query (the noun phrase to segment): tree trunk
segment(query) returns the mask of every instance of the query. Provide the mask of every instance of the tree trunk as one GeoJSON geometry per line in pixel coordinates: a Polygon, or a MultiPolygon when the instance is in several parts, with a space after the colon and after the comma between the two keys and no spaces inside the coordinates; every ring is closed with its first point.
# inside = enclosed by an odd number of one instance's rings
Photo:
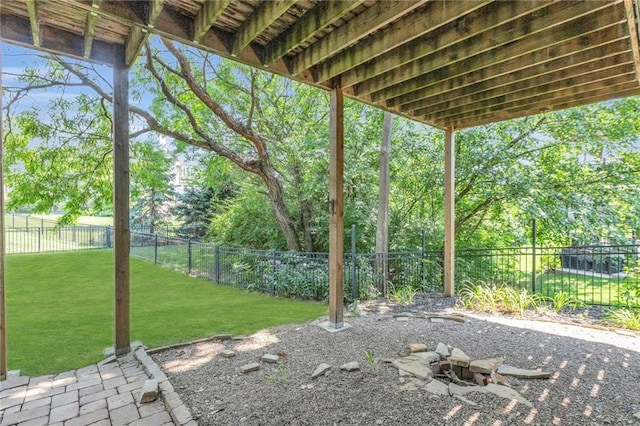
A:
{"type": "Polygon", "coordinates": [[[290,219],[290,215],[285,205],[283,191],[279,181],[275,176],[275,172],[272,167],[268,162],[261,162],[260,172],[259,174],[265,183],[268,190],[268,196],[275,214],[276,218],[285,238],[288,250],[300,251],[300,247],[295,227],[293,223],[290,219]]]}
{"type": "Polygon", "coordinates": [[[377,269],[383,294],[386,296],[388,292],[388,237],[389,215],[390,177],[390,162],[391,142],[392,114],[385,111],[384,116],[382,136],[380,152],[379,179],[379,197],[378,214],[376,238],[376,248],[375,250],[378,255],[377,269]]]}

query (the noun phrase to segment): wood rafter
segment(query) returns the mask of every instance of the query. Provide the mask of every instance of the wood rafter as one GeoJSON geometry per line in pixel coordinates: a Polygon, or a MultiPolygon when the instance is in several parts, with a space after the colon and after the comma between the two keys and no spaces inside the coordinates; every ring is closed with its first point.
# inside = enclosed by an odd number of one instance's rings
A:
{"type": "Polygon", "coordinates": [[[296,75],[316,64],[334,55],[346,47],[359,41],[397,19],[404,14],[410,12],[423,5],[425,0],[418,1],[388,1],[378,2],[351,20],[339,27],[292,58],[290,67],[292,75],[296,75]]]}
{"type": "MultiPolygon", "coordinates": [[[[437,72],[429,73],[420,77],[425,83],[417,90],[387,101],[387,106],[392,107],[410,105],[415,109],[428,104],[417,105],[418,102],[422,102],[432,96],[458,88],[462,89],[475,82],[481,82],[491,78],[514,75],[520,70],[531,68],[531,72],[535,74],[539,71],[534,67],[555,60],[565,58],[569,63],[582,52],[586,51],[588,47],[599,47],[615,41],[626,42],[624,26],[622,23],[615,26],[594,32],[591,37],[587,35],[575,37],[562,42],[547,45],[543,42],[540,49],[518,55],[503,62],[497,62],[474,59],[466,60],[458,63],[449,68],[447,78],[437,81],[437,72]],[[603,44],[596,43],[592,40],[597,40],[603,44]]],[[[597,52],[602,54],[602,50],[597,52]]]]}
{"type": "Polygon", "coordinates": [[[475,83],[468,85],[460,84],[453,90],[443,91],[433,96],[416,101],[402,106],[400,110],[421,115],[467,104],[479,99],[486,99],[514,92],[527,87],[536,87],[551,82],[556,82],[571,77],[581,76],[601,69],[629,62],[629,52],[619,53],[624,47],[625,40],[619,40],[612,43],[594,47],[585,51],[570,55],[552,59],[517,71],[500,74],[488,79],[471,79],[475,83]],[[594,55],[593,49],[597,49],[598,53],[594,55]]]}
{"type": "Polygon", "coordinates": [[[231,2],[231,0],[217,0],[215,1],[205,1],[203,4],[201,9],[194,19],[194,34],[192,38],[194,42],[199,42],[202,38],[205,35],[231,2]]]}
{"type": "Polygon", "coordinates": [[[238,30],[234,39],[231,51],[231,55],[236,56],[258,36],[267,28],[271,25],[287,11],[291,6],[295,4],[296,0],[273,0],[263,2],[254,12],[242,25],[238,30]]]}
{"type": "Polygon", "coordinates": [[[636,71],[637,76],[640,84],[640,55],[639,34],[638,23],[636,15],[636,10],[634,10],[633,0],[624,0],[624,3],[627,16],[627,22],[629,29],[629,38],[631,47],[633,54],[636,71]]]}
{"type": "MultiPolygon", "coordinates": [[[[483,58],[482,53],[488,53],[491,62],[499,62],[500,58],[506,59],[535,49],[542,44],[554,44],[569,37],[582,34],[585,28],[600,28],[604,19],[610,19],[612,14],[620,15],[620,10],[612,7],[606,2],[596,4],[602,9],[599,14],[593,14],[594,7],[588,2],[581,3],[557,2],[544,9],[536,17],[526,16],[468,39],[401,67],[395,69],[379,77],[357,85],[354,91],[360,96],[371,93],[371,98],[376,102],[392,98],[420,88],[420,76],[434,70],[451,65],[469,58],[483,58]],[[554,16],[554,24],[549,23],[554,16]],[[498,57],[494,57],[494,52],[498,52],[498,57]],[[602,21],[597,19],[603,15],[602,21]]],[[[471,71],[475,68],[466,68],[466,72],[471,71]]]]}
{"type": "Polygon", "coordinates": [[[537,99],[553,99],[557,97],[573,96],[579,91],[583,90],[588,91],[594,88],[600,88],[599,84],[605,82],[609,85],[621,84],[633,80],[634,66],[633,62],[627,62],[620,65],[602,67],[598,71],[579,76],[561,79],[556,82],[552,81],[542,85],[525,87],[521,89],[505,94],[483,97],[479,100],[473,101],[466,105],[454,106],[425,114],[423,110],[417,110],[416,114],[422,112],[426,120],[437,121],[447,118],[472,113],[484,114],[488,111],[493,111],[517,105],[519,100],[525,99],[535,105],[537,99]]]}
{"type": "Polygon", "coordinates": [[[341,0],[328,0],[319,4],[313,9],[305,14],[302,18],[273,40],[266,46],[264,55],[263,64],[268,65],[276,60],[281,58],[296,47],[306,42],[328,27],[332,25],[343,16],[360,6],[364,0],[347,1],[341,0]]]}
{"type": "MultiPolygon", "coordinates": [[[[90,56],[92,46],[94,37],[96,22],[97,22],[98,14],[92,10],[87,13],[87,18],[84,37],[84,51],[83,58],[89,58],[90,56]]],[[[101,0],[93,0],[92,5],[94,8],[99,9],[101,0]]]]}
{"type": "Polygon", "coordinates": [[[140,53],[142,47],[146,42],[150,34],[148,29],[154,28],[162,10],[164,5],[164,0],[149,0],[148,5],[147,16],[145,22],[147,28],[137,26],[133,26],[129,37],[126,43],[126,62],[127,66],[131,66],[140,53]]]}
{"type": "Polygon", "coordinates": [[[27,0],[26,4],[29,20],[31,31],[33,43],[34,46],[38,47],[41,45],[39,25],[38,19],[37,6],[36,0],[27,0]]]}
{"type": "Polygon", "coordinates": [[[579,99],[574,95],[561,99],[551,99],[547,101],[526,107],[521,105],[517,108],[496,112],[491,112],[483,115],[444,120],[438,124],[442,126],[459,124],[459,129],[484,125],[489,123],[522,117],[524,112],[528,110],[528,115],[548,112],[570,108],[583,105],[606,101],[614,99],[637,95],[637,87],[634,87],[634,83],[626,83],[620,86],[612,86],[607,89],[596,90],[591,92],[584,92],[579,99]]]}
{"type": "MultiPolygon", "coordinates": [[[[477,9],[468,14],[461,23],[454,22],[444,27],[445,29],[434,35],[429,33],[403,45],[402,49],[394,50],[378,56],[375,61],[368,62],[342,74],[341,81],[344,87],[349,87],[360,82],[367,80],[428,55],[436,51],[460,42],[482,32],[500,25],[506,20],[516,19],[549,4],[549,1],[513,2],[505,2],[506,6],[496,3],[492,3],[488,6],[477,9]]],[[[483,5],[478,1],[479,6],[483,5]]]]}
{"type": "Polygon", "coordinates": [[[428,2],[420,13],[409,14],[377,32],[356,46],[345,50],[317,66],[315,72],[317,82],[327,82],[332,78],[390,51],[394,50],[400,46],[433,31],[440,26],[445,25],[487,4],[489,1],[457,1],[452,3],[436,2],[428,2]]]}

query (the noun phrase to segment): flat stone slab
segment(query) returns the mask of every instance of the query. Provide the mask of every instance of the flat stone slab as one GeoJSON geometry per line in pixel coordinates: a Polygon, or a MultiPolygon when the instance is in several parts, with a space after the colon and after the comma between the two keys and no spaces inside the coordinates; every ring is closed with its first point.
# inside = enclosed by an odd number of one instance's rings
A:
{"type": "Polygon", "coordinates": [[[331,370],[332,366],[326,363],[322,363],[316,368],[312,374],[311,378],[316,378],[324,375],[331,370]]]}
{"type": "Polygon", "coordinates": [[[490,374],[502,365],[503,359],[501,358],[485,358],[487,359],[472,360],[469,365],[469,370],[474,373],[490,374]]]}
{"type": "Polygon", "coordinates": [[[227,358],[231,358],[236,356],[236,352],[232,350],[226,349],[220,352],[220,353],[222,357],[227,358]]]}
{"type": "Polygon", "coordinates": [[[272,354],[265,354],[261,357],[261,361],[265,362],[266,363],[277,363],[280,361],[280,357],[278,355],[272,354]]]}
{"type": "Polygon", "coordinates": [[[470,359],[461,349],[457,348],[453,348],[449,357],[448,358],[452,365],[456,365],[462,367],[469,367],[470,359]]]}
{"type": "Polygon", "coordinates": [[[427,352],[428,350],[428,348],[426,344],[418,343],[413,343],[409,345],[410,352],[412,353],[423,352],[427,352]]]}
{"type": "Polygon", "coordinates": [[[260,370],[260,366],[259,364],[254,362],[254,363],[247,364],[240,367],[240,369],[241,373],[246,374],[250,372],[252,372],[260,370]]]}
{"type": "Polygon", "coordinates": [[[359,363],[357,362],[348,362],[350,363],[343,364],[340,368],[340,370],[351,372],[360,370],[359,363]]]}
{"type": "Polygon", "coordinates": [[[450,395],[455,397],[459,396],[463,398],[466,394],[474,392],[485,392],[494,394],[500,397],[512,400],[515,400],[529,407],[533,407],[530,402],[513,389],[507,386],[502,386],[491,383],[486,386],[481,387],[479,386],[462,386],[452,383],[448,386],[450,395]]]}
{"type": "Polygon", "coordinates": [[[440,355],[435,352],[431,351],[427,351],[429,352],[422,352],[414,353],[413,355],[420,359],[425,360],[428,364],[440,361],[440,355]]]}
{"type": "Polygon", "coordinates": [[[438,380],[433,380],[425,386],[424,389],[429,392],[438,395],[449,395],[449,389],[448,385],[438,380]]]}
{"type": "Polygon", "coordinates": [[[140,404],[150,403],[156,400],[158,396],[158,381],[154,379],[150,379],[144,381],[141,391],[139,399],[140,404]]]}
{"type": "Polygon", "coordinates": [[[428,362],[424,360],[412,355],[396,359],[392,363],[397,369],[404,371],[413,375],[414,376],[424,380],[431,380],[433,376],[433,373],[430,366],[428,362]]]}
{"type": "Polygon", "coordinates": [[[450,354],[450,352],[448,346],[441,342],[439,342],[436,347],[435,352],[438,353],[443,360],[447,358],[450,354]]]}
{"type": "Polygon", "coordinates": [[[399,322],[408,322],[409,318],[406,316],[399,316],[401,317],[396,317],[396,320],[399,322]]]}
{"type": "Polygon", "coordinates": [[[502,375],[528,379],[547,379],[551,377],[551,373],[533,370],[522,369],[514,367],[507,365],[501,365],[497,370],[498,373],[502,375]]]}

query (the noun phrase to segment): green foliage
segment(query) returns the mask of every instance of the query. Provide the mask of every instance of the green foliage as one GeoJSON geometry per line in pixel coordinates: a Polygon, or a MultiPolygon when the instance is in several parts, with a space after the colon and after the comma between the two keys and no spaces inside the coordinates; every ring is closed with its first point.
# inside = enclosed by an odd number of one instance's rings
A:
{"type": "Polygon", "coordinates": [[[637,309],[631,309],[621,308],[619,309],[610,310],[607,314],[605,318],[616,326],[632,330],[640,330],[640,310],[636,308],[637,309]]]}
{"type": "Polygon", "coordinates": [[[550,297],[548,299],[551,304],[552,309],[557,313],[561,312],[563,309],[568,308],[573,310],[584,305],[585,304],[576,299],[568,293],[561,291],[555,293],[550,297]]]}
{"type": "MultiPolygon", "coordinates": [[[[11,255],[7,257],[7,328],[9,369],[21,369],[24,374],[35,376],[81,367],[101,359],[104,348],[113,345],[113,252],[106,250],[66,253],[27,255],[11,255]]],[[[131,338],[152,347],[188,341],[222,333],[245,335],[273,326],[310,320],[326,312],[326,307],[320,304],[281,299],[214,284],[136,259],[131,259],[131,338]]]]}
{"type": "Polygon", "coordinates": [[[516,313],[522,316],[527,309],[534,309],[544,303],[544,299],[539,295],[530,293],[525,289],[517,289],[506,285],[488,286],[484,284],[472,284],[470,283],[464,286],[460,293],[459,304],[466,309],[494,313],[499,312],[512,313],[516,313]]]}
{"type": "Polygon", "coordinates": [[[367,362],[371,371],[374,375],[378,375],[378,366],[376,361],[372,350],[367,348],[364,352],[367,362]]]}
{"type": "Polygon", "coordinates": [[[287,253],[276,258],[265,260],[261,266],[261,270],[263,270],[263,277],[267,283],[277,283],[276,294],[285,297],[292,297],[300,299],[317,300],[326,300],[328,297],[328,265],[325,259],[315,260],[292,253],[287,253]]]}
{"type": "Polygon", "coordinates": [[[392,285],[390,289],[390,293],[389,298],[392,302],[397,303],[403,305],[408,305],[412,304],[417,291],[413,287],[406,285],[407,286],[396,287],[392,285]]]}

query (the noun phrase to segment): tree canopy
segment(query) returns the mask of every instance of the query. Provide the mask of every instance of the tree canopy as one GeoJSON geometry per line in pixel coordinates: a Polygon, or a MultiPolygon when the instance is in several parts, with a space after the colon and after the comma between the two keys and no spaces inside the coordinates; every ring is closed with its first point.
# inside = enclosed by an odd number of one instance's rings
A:
{"type": "MultiPolygon", "coordinates": [[[[198,170],[189,195],[210,194],[206,235],[216,243],[248,247],[324,251],[328,245],[328,94],[324,91],[231,62],[204,52],[161,39],[147,45],[144,56],[131,71],[132,172],[134,213],[158,223],[170,214],[162,205],[174,203],[170,186],[171,165],[177,155],[192,159],[198,170]],[[159,134],[172,140],[172,153],[158,147],[159,134]]],[[[586,243],[607,237],[628,237],[639,229],[640,207],[639,98],[625,99],[464,130],[456,133],[456,235],[459,246],[491,246],[529,243],[531,219],[538,219],[539,240],[551,244],[568,244],[572,238],[586,243]]],[[[7,181],[10,190],[9,209],[28,206],[41,213],[61,204],[68,220],[88,210],[107,210],[111,201],[111,87],[102,69],[56,57],[46,57],[20,74],[17,85],[5,88],[7,181]],[[44,91],[53,95],[48,105],[24,104],[30,95],[44,91]],[[69,87],[83,87],[82,93],[68,97],[69,87]]],[[[399,117],[393,121],[389,205],[389,250],[413,249],[421,244],[421,231],[425,229],[428,246],[441,247],[443,235],[443,175],[444,153],[442,132],[399,117]]],[[[345,104],[345,229],[358,226],[358,250],[372,251],[375,246],[382,111],[348,100],[345,104]]]]}

